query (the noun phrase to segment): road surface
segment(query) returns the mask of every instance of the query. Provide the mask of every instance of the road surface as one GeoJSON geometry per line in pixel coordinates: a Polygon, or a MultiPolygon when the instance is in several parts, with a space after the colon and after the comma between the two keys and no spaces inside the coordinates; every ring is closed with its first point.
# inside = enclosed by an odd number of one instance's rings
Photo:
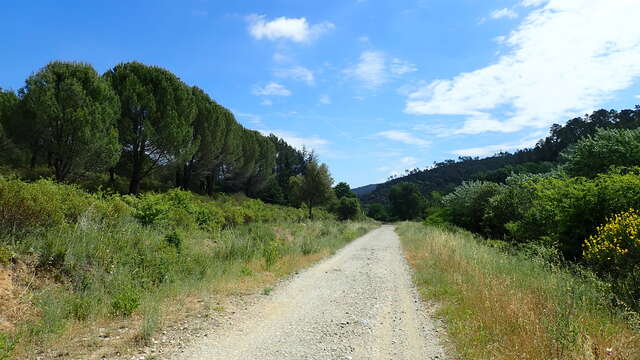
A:
{"type": "Polygon", "coordinates": [[[188,347],[184,352],[171,355],[169,359],[179,360],[222,359],[226,360],[247,359],[445,359],[445,354],[438,338],[438,330],[425,311],[412,284],[410,270],[402,255],[399,240],[392,226],[385,225],[355,240],[334,255],[277,286],[270,294],[242,313],[237,321],[219,328],[211,335],[188,347]]]}

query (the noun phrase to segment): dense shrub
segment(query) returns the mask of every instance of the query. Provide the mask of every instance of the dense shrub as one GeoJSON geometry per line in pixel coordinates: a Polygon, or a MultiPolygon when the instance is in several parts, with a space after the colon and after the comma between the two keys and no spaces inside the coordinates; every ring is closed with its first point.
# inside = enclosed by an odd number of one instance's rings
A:
{"type": "Polygon", "coordinates": [[[535,182],[540,179],[540,176],[530,175],[515,175],[506,179],[506,185],[498,187],[498,192],[488,199],[482,219],[482,226],[487,236],[497,239],[514,240],[523,242],[528,239],[518,239],[513,236],[514,227],[517,222],[521,220],[529,209],[535,195],[535,182]]]}
{"type": "Polygon", "coordinates": [[[355,197],[341,197],[336,202],[335,208],[335,212],[339,220],[354,220],[358,218],[361,214],[360,201],[355,197]]]}
{"type": "Polygon", "coordinates": [[[557,242],[564,255],[570,259],[580,259],[582,254],[582,247],[584,240],[594,233],[597,227],[603,223],[612,215],[633,208],[640,208],[640,176],[637,169],[619,169],[609,173],[600,175],[594,179],[578,178],[572,178],[565,176],[542,178],[534,184],[535,192],[531,205],[521,221],[515,222],[510,229],[517,239],[539,240],[557,242]]]}
{"type": "Polygon", "coordinates": [[[0,233],[7,234],[14,234],[30,232],[62,224],[68,221],[73,221],[91,205],[92,197],[71,185],[61,185],[49,180],[40,180],[34,183],[26,183],[19,180],[0,177],[0,233]]]}
{"type": "Polygon", "coordinates": [[[595,135],[584,138],[577,143],[565,156],[567,160],[566,170],[572,176],[578,176],[593,177],[600,173],[605,173],[613,166],[636,166],[640,165],[640,129],[630,130],[616,129],[604,130],[600,129],[595,135]]]}
{"type": "Polygon", "coordinates": [[[375,203],[370,205],[367,209],[367,216],[373,219],[380,221],[388,221],[389,219],[389,214],[387,209],[383,204],[377,203],[375,203]]]}
{"type": "Polygon", "coordinates": [[[591,236],[585,243],[584,251],[585,259],[601,272],[619,273],[628,272],[633,272],[640,264],[640,216],[636,210],[632,209],[615,215],[605,224],[599,227],[596,234],[591,236]]]}
{"type": "Polygon", "coordinates": [[[399,220],[409,220],[423,217],[426,206],[426,201],[424,197],[421,193],[417,185],[412,183],[404,182],[392,187],[389,194],[390,210],[392,217],[399,220]]]}
{"type": "Polygon", "coordinates": [[[478,181],[466,182],[459,186],[454,191],[443,198],[443,203],[451,210],[451,218],[454,224],[475,232],[486,234],[483,228],[483,218],[490,198],[499,193],[501,186],[495,183],[478,181]]]}
{"type": "Polygon", "coordinates": [[[622,300],[636,309],[640,308],[640,214],[634,209],[629,210],[615,215],[606,223],[598,227],[597,232],[586,240],[584,248],[584,255],[586,262],[599,273],[612,279],[615,290],[622,300]]]}

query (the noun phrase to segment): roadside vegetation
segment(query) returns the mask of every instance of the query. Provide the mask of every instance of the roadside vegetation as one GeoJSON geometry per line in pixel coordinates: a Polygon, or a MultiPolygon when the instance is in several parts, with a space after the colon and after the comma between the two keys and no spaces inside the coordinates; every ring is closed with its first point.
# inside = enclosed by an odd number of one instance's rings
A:
{"type": "Polygon", "coordinates": [[[47,179],[29,183],[0,176],[0,269],[14,280],[15,288],[4,296],[2,310],[2,317],[9,320],[0,331],[0,359],[12,355],[28,357],[61,334],[80,323],[141,317],[137,341],[148,341],[155,332],[164,315],[157,309],[173,298],[205,289],[219,291],[233,287],[249,278],[267,273],[283,276],[338,249],[351,240],[363,234],[375,225],[371,222],[337,222],[334,215],[324,210],[315,210],[314,221],[309,221],[307,210],[268,204],[241,196],[221,195],[214,200],[177,189],[164,193],[146,193],[139,196],[96,193],[91,194],[73,185],[61,185],[47,179]]]}
{"type": "Polygon", "coordinates": [[[34,349],[46,348],[49,341],[85,324],[139,318],[137,340],[148,342],[165,314],[161,306],[198,291],[218,293],[252,284],[250,290],[258,293],[260,286],[269,287],[277,279],[324,257],[374,226],[363,214],[359,201],[346,183],[335,185],[327,166],[312,151],[294,148],[282,139],[243,127],[229,111],[196,86],[189,85],[165,69],[136,62],[121,63],[101,75],[88,63],[55,61],[34,72],[17,91],[0,89],[0,360],[14,355],[33,359],[34,349]]]}
{"type": "Polygon", "coordinates": [[[414,279],[424,299],[438,302],[438,314],[444,319],[449,337],[458,356],[469,359],[640,359],[640,316],[616,305],[611,284],[580,267],[563,264],[560,255],[551,248],[537,245],[526,245],[517,250],[505,243],[485,240],[466,231],[453,228],[439,227],[412,222],[402,222],[397,229],[407,257],[414,270],[414,279]]]}

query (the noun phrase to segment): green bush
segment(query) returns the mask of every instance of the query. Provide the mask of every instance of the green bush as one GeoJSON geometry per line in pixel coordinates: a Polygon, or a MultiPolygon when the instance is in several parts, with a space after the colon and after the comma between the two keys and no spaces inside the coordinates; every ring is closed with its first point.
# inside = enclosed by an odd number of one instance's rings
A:
{"type": "Polygon", "coordinates": [[[501,185],[491,182],[474,181],[470,182],[466,182],[454,189],[454,191],[443,198],[443,204],[451,210],[451,218],[454,224],[474,232],[486,234],[483,224],[483,218],[489,203],[489,199],[499,193],[501,189],[501,185]]]}
{"type": "Polygon", "coordinates": [[[14,336],[8,334],[0,331],[0,360],[6,360],[11,359],[16,343],[14,336]]]}
{"type": "Polygon", "coordinates": [[[34,183],[26,183],[19,180],[0,177],[0,233],[12,235],[23,234],[56,226],[68,222],[72,222],[89,207],[92,201],[90,196],[74,186],[57,184],[50,180],[40,180],[34,183]]]}
{"type": "Polygon", "coordinates": [[[361,216],[361,211],[359,199],[355,197],[343,197],[338,199],[335,207],[335,211],[339,220],[354,220],[361,216]]]}
{"type": "Polygon", "coordinates": [[[579,259],[582,255],[582,248],[584,240],[594,233],[599,225],[603,224],[611,215],[633,208],[640,208],[640,176],[635,169],[619,169],[609,173],[600,175],[593,179],[579,178],[571,178],[564,176],[542,178],[534,184],[535,193],[531,205],[521,220],[510,225],[509,229],[517,239],[540,240],[548,242],[556,242],[565,256],[569,259],[579,259]]]}
{"type": "Polygon", "coordinates": [[[619,129],[611,129],[607,130],[601,129],[594,135],[582,139],[567,153],[563,155],[567,161],[566,168],[570,176],[578,176],[593,177],[601,173],[606,173],[611,167],[620,166],[640,166],[640,129],[629,130],[619,129]]]}
{"type": "Polygon", "coordinates": [[[124,317],[129,317],[140,305],[140,296],[137,289],[131,286],[122,289],[117,293],[113,297],[111,303],[111,314],[115,316],[124,317]]]}

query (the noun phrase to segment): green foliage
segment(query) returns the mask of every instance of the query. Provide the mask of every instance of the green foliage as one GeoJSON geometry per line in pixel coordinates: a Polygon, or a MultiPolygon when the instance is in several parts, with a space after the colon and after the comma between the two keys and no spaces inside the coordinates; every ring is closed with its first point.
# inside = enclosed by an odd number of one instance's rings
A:
{"type": "Polygon", "coordinates": [[[635,309],[640,308],[640,216],[635,209],[630,210],[614,215],[608,222],[597,228],[597,232],[586,240],[584,247],[584,256],[588,264],[602,275],[612,278],[617,292],[626,303],[635,309]]]}
{"type": "Polygon", "coordinates": [[[282,249],[282,245],[279,240],[275,239],[270,240],[263,249],[263,256],[265,263],[266,269],[271,269],[272,267],[280,257],[282,252],[281,247],[282,249]]]}
{"type": "Polygon", "coordinates": [[[123,156],[128,165],[131,180],[129,193],[138,193],[140,189],[140,181],[158,168],[161,164],[169,162],[176,158],[189,158],[195,149],[189,145],[193,135],[192,124],[196,113],[191,89],[173,74],[164,69],[135,62],[119,64],[107,72],[104,76],[111,85],[120,100],[121,112],[118,122],[119,139],[124,151],[123,156]]]}
{"type": "Polygon", "coordinates": [[[91,196],[78,190],[74,185],[59,185],[49,180],[40,180],[34,183],[30,184],[14,179],[0,178],[0,233],[7,234],[15,234],[28,233],[62,224],[66,222],[76,220],[80,214],[87,210],[91,202],[91,196]]]}
{"type": "Polygon", "coordinates": [[[111,304],[111,314],[115,316],[124,317],[129,317],[140,305],[140,296],[137,289],[131,286],[129,287],[125,287],[115,294],[112,299],[111,304]]]}
{"type": "Polygon", "coordinates": [[[13,351],[14,351],[16,343],[16,339],[11,335],[0,331],[0,360],[7,360],[11,359],[13,351]]]}
{"type": "Polygon", "coordinates": [[[179,232],[175,231],[175,230],[164,236],[164,241],[171,246],[176,247],[174,248],[179,252],[182,244],[182,237],[179,232]]]}
{"type": "Polygon", "coordinates": [[[334,192],[331,186],[333,182],[327,166],[323,164],[320,165],[315,157],[312,156],[307,164],[304,175],[295,176],[290,178],[289,183],[291,193],[290,196],[294,203],[302,203],[307,206],[309,213],[309,218],[313,218],[312,207],[323,205],[329,203],[335,196],[334,192]]]}
{"type": "Polygon", "coordinates": [[[519,232],[514,230],[517,222],[522,220],[526,212],[530,209],[535,193],[535,182],[541,177],[532,175],[518,175],[507,178],[505,185],[498,187],[498,192],[488,199],[482,218],[482,228],[487,236],[497,239],[513,240],[522,242],[530,240],[520,237],[514,237],[519,232]]]}
{"type": "Polygon", "coordinates": [[[6,265],[11,263],[13,259],[14,255],[13,254],[9,249],[4,246],[0,245],[0,265],[6,265]]]}
{"type": "Polygon", "coordinates": [[[338,199],[335,207],[335,211],[339,220],[354,220],[361,216],[362,210],[361,212],[360,204],[359,200],[355,197],[343,197],[338,199]]]}
{"type": "Polygon", "coordinates": [[[610,167],[621,166],[640,166],[640,129],[629,130],[617,129],[605,130],[601,129],[594,135],[582,139],[565,155],[567,162],[566,169],[570,176],[583,176],[592,178],[598,174],[607,172],[610,167]]]}
{"type": "Polygon", "coordinates": [[[633,208],[640,208],[640,177],[637,170],[622,169],[605,174],[601,174],[594,179],[559,177],[546,177],[535,183],[535,195],[530,207],[522,220],[514,223],[512,229],[516,238],[523,239],[552,239],[558,242],[559,247],[567,258],[572,259],[580,258],[582,254],[582,247],[584,240],[594,233],[599,225],[604,223],[611,215],[633,208]]]}
{"type": "Polygon", "coordinates": [[[500,192],[501,186],[495,183],[478,181],[466,182],[459,186],[454,191],[443,198],[443,202],[450,210],[453,223],[464,228],[480,233],[485,233],[483,222],[483,218],[489,202],[489,199],[500,192]]]}
{"type": "Polygon", "coordinates": [[[48,154],[49,162],[55,171],[56,180],[64,180],[70,172],[88,169],[100,170],[108,168],[117,162],[120,152],[116,122],[119,112],[119,102],[110,86],[96,72],[90,65],[83,63],[56,62],[49,64],[27,79],[25,87],[20,91],[26,110],[35,115],[23,118],[22,126],[39,130],[33,135],[40,136],[38,140],[42,145],[42,150],[48,154]]]}
{"type": "Polygon", "coordinates": [[[357,196],[351,189],[349,185],[345,182],[340,182],[334,187],[334,191],[337,198],[338,199],[340,199],[344,197],[352,198],[356,198],[357,196]]]}
{"type": "Polygon", "coordinates": [[[440,207],[431,208],[427,209],[426,213],[427,215],[424,221],[424,225],[442,226],[446,226],[452,223],[451,214],[449,208],[440,207]]]}
{"type": "Polygon", "coordinates": [[[424,213],[426,205],[426,201],[415,184],[404,182],[392,187],[389,196],[390,208],[391,216],[400,220],[409,220],[424,217],[424,213]]]}
{"type": "Polygon", "coordinates": [[[518,150],[513,153],[502,152],[486,158],[468,157],[460,157],[456,160],[448,160],[437,162],[425,169],[419,170],[407,171],[404,176],[392,179],[382,184],[378,184],[374,191],[362,197],[363,204],[367,205],[377,202],[385,204],[388,200],[388,195],[392,187],[402,182],[410,182],[416,184],[424,195],[433,191],[450,192],[465,181],[479,180],[484,181],[503,182],[508,177],[514,174],[538,174],[547,172],[556,166],[561,159],[560,154],[581,139],[594,134],[600,129],[635,129],[640,127],[640,105],[633,109],[628,109],[619,111],[599,110],[583,118],[579,117],[568,121],[563,125],[554,124],[551,128],[549,136],[537,142],[534,147],[518,150]]]}
{"type": "Polygon", "coordinates": [[[378,203],[375,203],[370,205],[367,209],[367,216],[373,219],[380,221],[388,221],[389,219],[389,215],[386,207],[382,204],[378,203]]]}

